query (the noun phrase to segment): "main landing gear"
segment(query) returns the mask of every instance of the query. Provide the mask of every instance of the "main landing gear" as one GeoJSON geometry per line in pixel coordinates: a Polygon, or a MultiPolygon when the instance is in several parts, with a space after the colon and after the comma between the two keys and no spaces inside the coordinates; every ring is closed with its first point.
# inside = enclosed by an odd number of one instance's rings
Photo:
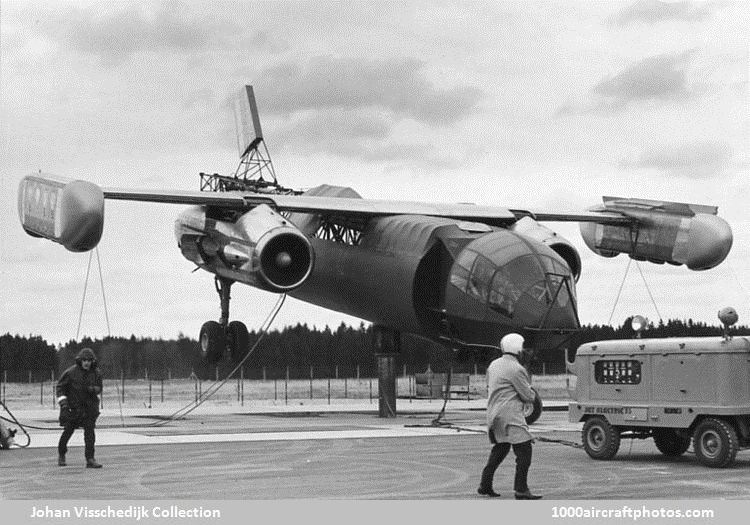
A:
{"type": "Polygon", "coordinates": [[[225,278],[215,277],[216,289],[220,296],[221,310],[221,317],[219,321],[208,321],[202,325],[199,339],[201,356],[204,362],[214,365],[224,357],[237,359],[244,355],[248,348],[249,334],[246,325],[239,321],[229,321],[230,288],[234,281],[225,278]]]}

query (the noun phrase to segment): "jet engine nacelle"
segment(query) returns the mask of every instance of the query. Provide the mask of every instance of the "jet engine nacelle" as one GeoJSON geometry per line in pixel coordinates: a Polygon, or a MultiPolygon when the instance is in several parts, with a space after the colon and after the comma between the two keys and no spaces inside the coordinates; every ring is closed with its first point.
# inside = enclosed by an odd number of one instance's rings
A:
{"type": "Polygon", "coordinates": [[[692,270],[703,270],[715,267],[725,259],[731,249],[733,238],[731,229],[727,222],[716,215],[718,208],[710,206],[634,199],[604,197],[604,206],[590,210],[616,212],[637,220],[631,225],[596,223],[580,223],[581,234],[586,245],[594,252],[605,257],[613,257],[620,253],[625,253],[635,260],[645,260],[660,264],[665,262],[675,265],[685,265],[692,270]]]}
{"type": "Polygon", "coordinates": [[[235,221],[210,219],[206,213],[206,208],[199,206],[191,207],[181,213],[175,224],[175,233],[180,248],[185,257],[208,271],[227,278],[274,292],[281,293],[295,289],[309,277],[313,267],[314,253],[309,241],[295,226],[284,217],[266,205],[259,205],[241,216],[235,221]]]}
{"type": "Polygon", "coordinates": [[[32,236],[46,238],[62,245],[71,252],[83,252],[93,249],[101,239],[104,219],[104,198],[102,190],[93,183],[77,180],[73,181],[45,174],[24,176],[19,186],[18,195],[18,209],[20,221],[25,231],[32,236]]]}
{"type": "Polygon", "coordinates": [[[577,250],[569,241],[552,230],[540,224],[529,217],[523,217],[516,222],[510,229],[515,232],[534,239],[544,244],[550,248],[563,258],[568,265],[575,280],[577,282],[580,276],[582,266],[580,256],[577,250]]]}

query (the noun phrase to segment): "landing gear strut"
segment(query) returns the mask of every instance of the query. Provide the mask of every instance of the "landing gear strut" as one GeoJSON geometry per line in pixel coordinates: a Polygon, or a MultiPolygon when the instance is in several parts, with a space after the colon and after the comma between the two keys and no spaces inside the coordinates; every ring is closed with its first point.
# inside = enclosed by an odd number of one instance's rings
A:
{"type": "Polygon", "coordinates": [[[229,321],[230,290],[234,281],[220,277],[215,277],[215,285],[220,297],[221,315],[219,322],[209,321],[203,324],[200,331],[200,351],[202,359],[209,364],[215,364],[226,356],[230,358],[239,358],[247,351],[249,336],[246,325],[239,321],[229,321]]]}

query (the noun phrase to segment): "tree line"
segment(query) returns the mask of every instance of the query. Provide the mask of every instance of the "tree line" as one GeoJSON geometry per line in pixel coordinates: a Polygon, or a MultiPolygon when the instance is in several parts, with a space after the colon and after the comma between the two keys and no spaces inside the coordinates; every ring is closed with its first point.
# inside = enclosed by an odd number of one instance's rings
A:
{"type": "MultiPolygon", "coordinates": [[[[216,365],[208,366],[201,359],[198,341],[180,334],[177,339],[107,337],[100,339],[71,340],[56,347],[39,336],[8,335],[0,335],[0,380],[17,381],[42,381],[57,377],[64,369],[73,364],[76,355],[84,347],[93,348],[97,355],[100,367],[105,377],[135,379],[149,377],[153,379],[185,378],[194,375],[204,379],[225,376],[239,364],[245,355],[233,355],[216,365]]],[[[372,328],[363,323],[357,328],[342,323],[335,331],[327,327],[321,330],[302,324],[268,332],[259,342],[260,334],[254,331],[250,333],[249,348],[254,349],[242,367],[245,378],[280,378],[287,375],[291,378],[355,377],[373,377],[377,375],[377,364],[372,352],[372,328]]],[[[456,372],[484,371],[493,355],[469,351],[453,352],[440,345],[424,339],[403,334],[401,352],[397,358],[398,371],[405,369],[407,373],[424,372],[429,368],[437,373],[452,368],[456,372]]],[[[643,337],[721,336],[723,328],[689,320],[670,320],[650,325],[644,332],[643,337]]],[[[588,341],[634,338],[629,318],[621,326],[587,325],[573,335],[569,344],[571,351],[588,341]]],[[[532,366],[532,372],[561,373],[565,371],[564,352],[544,353],[532,366]]],[[[750,333],[746,325],[731,328],[730,334],[735,335],[750,333]]]]}

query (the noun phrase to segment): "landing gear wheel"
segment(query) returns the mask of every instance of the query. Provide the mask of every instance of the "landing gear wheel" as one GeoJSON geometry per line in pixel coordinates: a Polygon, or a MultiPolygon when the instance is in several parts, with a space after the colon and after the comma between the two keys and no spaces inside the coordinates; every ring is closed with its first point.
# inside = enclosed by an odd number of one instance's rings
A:
{"type": "Polygon", "coordinates": [[[594,459],[607,460],[615,456],[620,446],[620,435],[618,430],[614,427],[605,419],[599,415],[587,420],[582,431],[582,439],[584,448],[590,457],[594,459]]]}
{"type": "Polygon", "coordinates": [[[721,468],[729,466],[733,463],[739,447],[736,431],[728,422],[717,418],[706,418],[696,428],[694,434],[694,449],[698,461],[708,467],[721,468]]]}
{"type": "Polygon", "coordinates": [[[535,398],[533,403],[524,403],[524,416],[527,424],[530,425],[537,421],[541,414],[543,409],[543,405],[542,400],[539,394],[532,388],[534,390],[535,398]]]}
{"type": "Polygon", "coordinates": [[[249,335],[248,330],[245,324],[239,321],[232,321],[228,324],[227,331],[227,342],[230,349],[233,359],[241,359],[248,352],[249,335]]]}
{"type": "Polygon", "coordinates": [[[208,321],[201,327],[199,340],[201,356],[204,362],[211,364],[215,364],[223,357],[226,347],[226,337],[224,329],[221,324],[215,321],[208,321]]]}
{"type": "Polygon", "coordinates": [[[666,456],[673,457],[680,456],[686,452],[690,445],[691,441],[690,436],[682,433],[670,428],[656,428],[653,432],[653,438],[656,446],[659,451],[666,456]]]}

